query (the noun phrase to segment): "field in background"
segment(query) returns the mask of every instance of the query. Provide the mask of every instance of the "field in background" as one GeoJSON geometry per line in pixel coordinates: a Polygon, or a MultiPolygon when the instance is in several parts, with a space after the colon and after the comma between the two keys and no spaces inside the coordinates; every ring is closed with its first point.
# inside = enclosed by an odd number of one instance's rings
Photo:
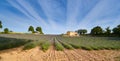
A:
{"type": "Polygon", "coordinates": [[[75,37],[65,37],[57,35],[44,35],[26,34],[0,34],[0,50],[4,50],[2,51],[0,51],[0,60],[5,61],[35,61],[54,61],[82,61],[80,60],[85,61],[110,61],[119,60],[120,54],[120,38],[116,37],[89,37],[85,36],[75,37]],[[4,49],[8,49],[6,53],[1,53],[7,50],[4,49]],[[11,60],[11,58],[14,58],[14,60],[11,60]],[[18,47],[20,48],[15,48],[18,47]],[[9,49],[12,48],[14,49],[9,49]],[[23,56],[25,57],[22,57],[23,56]],[[41,59],[38,59],[39,58],[41,59]]]}
{"type": "Polygon", "coordinates": [[[118,49],[119,51],[120,47],[120,38],[118,37],[92,37],[88,36],[90,37],[84,36],[80,36],[82,37],[58,37],[58,40],[63,41],[61,42],[67,43],[74,47],[75,48],[81,48],[87,50],[97,50],[108,49],[109,50],[110,49],[115,50],[113,49],[117,50],[118,49]]]}
{"type": "Polygon", "coordinates": [[[64,50],[65,48],[68,49],[79,49],[77,48],[88,50],[101,50],[105,49],[110,50],[110,49],[113,50],[119,50],[120,48],[120,38],[118,37],[89,37],[91,36],[87,37],[89,36],[72,37],[66,37],[55,35],[43,35],[27,34],[0,34],[1,39],[0,44],[1,42],[0,46],[1,48],[2,44],[5,44],[5,46],[8,42],[8,48],[10,43],[11,44],[13,45],[13,43],[16,44],[18,39],[19,40],[21,40],[17,42],[21,44],[21,45],[25,44],[24,46],[26,47],[23,49],[29,49],[33,48],[37,46],[42,46],[43,51],[44,49],[47,50],[51,45],[55,47],[56,50],[64,50]],[[26,40],[26,42],[21,42],[25,40],[26,40]]]}

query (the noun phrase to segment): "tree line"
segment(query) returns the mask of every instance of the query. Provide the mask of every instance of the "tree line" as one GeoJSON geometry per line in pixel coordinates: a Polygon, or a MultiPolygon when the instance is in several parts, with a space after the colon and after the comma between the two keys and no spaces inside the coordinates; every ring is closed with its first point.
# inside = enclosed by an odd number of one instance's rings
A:
{"type": "MultiPolygon", "coordinates": [[[[33,26],[29,26],[28,31],[31,31],[33,33],[39,32],[41,34],[45,34],[42,32],[42,28],[41,27],[37,27],[36,30],[37,31],[35,31],[33,26]]],[[[12,32],[14,31],[10,31],[8,28],[4,28],[4,31],[0,33],[4,33],[7,34],[12,32]]],[[[3,28],[2,23],[0,20],[0,29],[2,29],[3,28]]]]}
{"type": "MultiPolygon", "coordinates": [[[[98,36],[120,36],[120,25],[118,25],[112,29],[110,29],[110,27],[105,28],[105,30],[103,30],[103,28],[99,26],[93,27],[90,32],[89,35],[98,36]]],[[[87,29],[80,29],[76,31],[79,35],[86,35],[87,33],[87,29]]]]}
{"type": "MultiPolygon", "coordinates": [[[[120,25],[118,25],[112,29],[110,29],[110,27],[105,28],[105,30],[102,29],[102,27],[99,26],[94,27],[91,29],[91,32],[89,33],[89,35],[93,35],[93,36],[120,36],[120,25]]],[[[37,32],[38,33],[39,32],[40,34],[44,34],[41,27],[36,27],[36,29],[34,30],[34,27],[33,26],[29,26],[28,30],[29,32],[36,33],[37,32]],[[36,30],[36,31],[35,31],[36,30]]],[[[87,29],[80,29],[75,31],[76,31],[79,35],[86,35],[87,34],[87,29]]],[[[14,32],[9,30],[8,28],[4,28],[4,32],[1,33],[10,33],[10,32],[14,32]]],[[[2,22],[0,21],[0,29],[2,29],[4,27],[2,26],[2,22]]]]}

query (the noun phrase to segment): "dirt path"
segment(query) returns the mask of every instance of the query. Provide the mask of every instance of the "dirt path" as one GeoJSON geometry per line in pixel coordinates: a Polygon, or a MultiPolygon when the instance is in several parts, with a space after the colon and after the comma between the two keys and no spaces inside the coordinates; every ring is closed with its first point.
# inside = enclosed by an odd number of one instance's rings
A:
{"type": "Polygon", "coordinates": [[[30,50],[24,51],[22,51],[21,48],[14,49],[14,50],[12,49],[8,51],[4,51],[0,52],[0,61],[115,61],[114,58],[115,57],[120,56],[120,51],[107,50],[91,51],[83,50],[79,49],[71,50],[67,50],[67,49],[63,51],[57,51],[53,48],[55,47],[50,47],[48,51],[44,52],[42,50],[41,51],[39,47],[37,47],[30,50]]]}

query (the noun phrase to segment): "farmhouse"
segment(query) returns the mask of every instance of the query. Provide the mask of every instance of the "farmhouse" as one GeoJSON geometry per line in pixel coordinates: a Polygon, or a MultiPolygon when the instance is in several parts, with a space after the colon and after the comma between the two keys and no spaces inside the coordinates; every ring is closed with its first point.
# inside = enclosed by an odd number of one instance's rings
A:
{"type": "Polygon", "coordinates": [[[80,35],[76,32],[72,31],[69,31],[65,34],[68,36],[78,36],[80,35]]]}

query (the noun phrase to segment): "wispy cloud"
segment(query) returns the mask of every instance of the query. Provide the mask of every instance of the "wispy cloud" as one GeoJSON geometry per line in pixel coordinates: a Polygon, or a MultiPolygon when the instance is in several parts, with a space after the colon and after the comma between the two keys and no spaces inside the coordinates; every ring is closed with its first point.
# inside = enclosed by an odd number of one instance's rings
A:
{"type": "MultiPolygon", "coordinates": [[[[34,8],[28,3],[25,0],[18,0],[16,2],[20,4],[20,6],[16,4],[15,2],[11,4],[15,7],[24,13],[26,15],[30,18],[34,17],[35,19],[34,20],[38,24],[42,24],[41,26],[46,26],[47,25],[45,21],[39,16],[39,14],[34,10],[34,8]],[[24,8],[23,10],[22,8],[24,8]],[[22,7],[22,8],[19,7],[22,7]],[[26,12],[26,11],[28,11],[26,12]],[[27,12],[29,12],[27,13],[27,12]],[[31,17],[31,16],[33,16],[31,17]],[[26,10],[26,11],[25,10],[26,10]],[[30,14],[30,15],[29,15],[30,14]]],[[[9,2],[10,2],[10,1],[9,2]]]]}
{"type": "Polygon", "coordinates": [[[118,13],[117,11],[120,7],[118,7],[118,3],[112,0],[108,1],[107,0],[101,0],[101,1],[99,1],[99,3],[97,3],[97,5],[94,7],[83,20],[81,20],[81,22],[79,23],[78,28],[79,26],[89,27],[89,25],[94,24],[97,22],[97,23],[102,24],[102,20],[104,21],[105,19],[111,18],[111,19],[105,21],[108,22],[111,21],[112,18],[115,18],[116,17],[115,15],[118,13]],[[111,5],[112,3],[113,5],[111,5]],[[115,14],[115,15],[114,14],[115,14]],[[115,17],[114,16],[115,16],[115,17]]]}
{"type": "Polygon", "coordinates": [[[68,0],[67,3],[67,27],[70,28],[73,26],[75,26],[77,23],[77,17],[79,10],[81,0],[68,0]]]}
{"type": "MultiPolygon", "coordinates": [[[[68,0],[67,7],[67,25],[68,29],[75,28],[77,28],[76,23],[77,25],[80,21],[81,23],[81,20],[85,18],[85,16],[89,15],[88,14],[94,7],[97,3],[99,1],[91,0],[68,0]]],[[[79,27],[80,27],[80,26],[79,25],[79,27]]]]}
{"type": "Polygon", "coordinates": [[[9,4],[10,2],[10,4],[21,12],[29,18],[35,20],[26,10],[17,3],[14,1],[8,1],[9,4]]]}
{"type": "Polygon", "coordinates": [[[64,24],[65,23],[61,24],[57,24],[57,20],[56,22],[57,19],[59,23],[60,22],[66,19],[62,17],[66,16],[62,14],[65,14],[65,8],[66,7],[62,6],[63,2],[61,2],[58,0],[57,1],[55,0],[51,1],[53,0],[38,0],[38,2],[41,8],[42,8],[48,19],[47,21],[49,24],[53,29],[57,29],[57,27],[58,27],[64,24]]]}
{"type": "MultiPolygon", "coordinates": [[[[43,31],[45,31],[45,33],[62,33],[68,30],[74,31],[75,30],[82,28],[87,28],[89,30],[93,27],[99,25],[103,27],[111,26],[113,27],[120,23],[120,3],[119,5],[120,0],[34,0],[9,0],[0,0],[4,2],[4,3],[0,2],[0,7],[3,7],[1,8],[0,9],[0,20],[2,16],[5,19],[2,19],[7,21],[5,23],[9,22],[9,20],[14,20],[9,23],[13,24],[13,26],[16,26],[12,23],[16,22],[15,23],[19,28],[23,27],[25,28],[23,29],[28,28],[23,26],[33,25],[34,27],[39,26],[43,27],[43,31]],[[11,18],[12,19],[7,19],[7,18],[11,18]],[[8,4],[5,3],[7,1],[8,4]],[[6,13],[8,14],[3,14],[6,13]]],[[[10,26],[7,23],[8,27],[10,26]]],[[[12,27],[11,25],[10,27],[12,27]]]]}
{"type": "Polygon", "coordinates": [[[18,3],[22,5],[21,6],[25,8],[29,13],[30,14],[35,18],[38,20],[34,20],[40,24],[44,24],[42,25],[44,26],[48,25],[46,23],[39,15],[34,9],[31,5],[24,0],[17,0],[18,3]]]}

